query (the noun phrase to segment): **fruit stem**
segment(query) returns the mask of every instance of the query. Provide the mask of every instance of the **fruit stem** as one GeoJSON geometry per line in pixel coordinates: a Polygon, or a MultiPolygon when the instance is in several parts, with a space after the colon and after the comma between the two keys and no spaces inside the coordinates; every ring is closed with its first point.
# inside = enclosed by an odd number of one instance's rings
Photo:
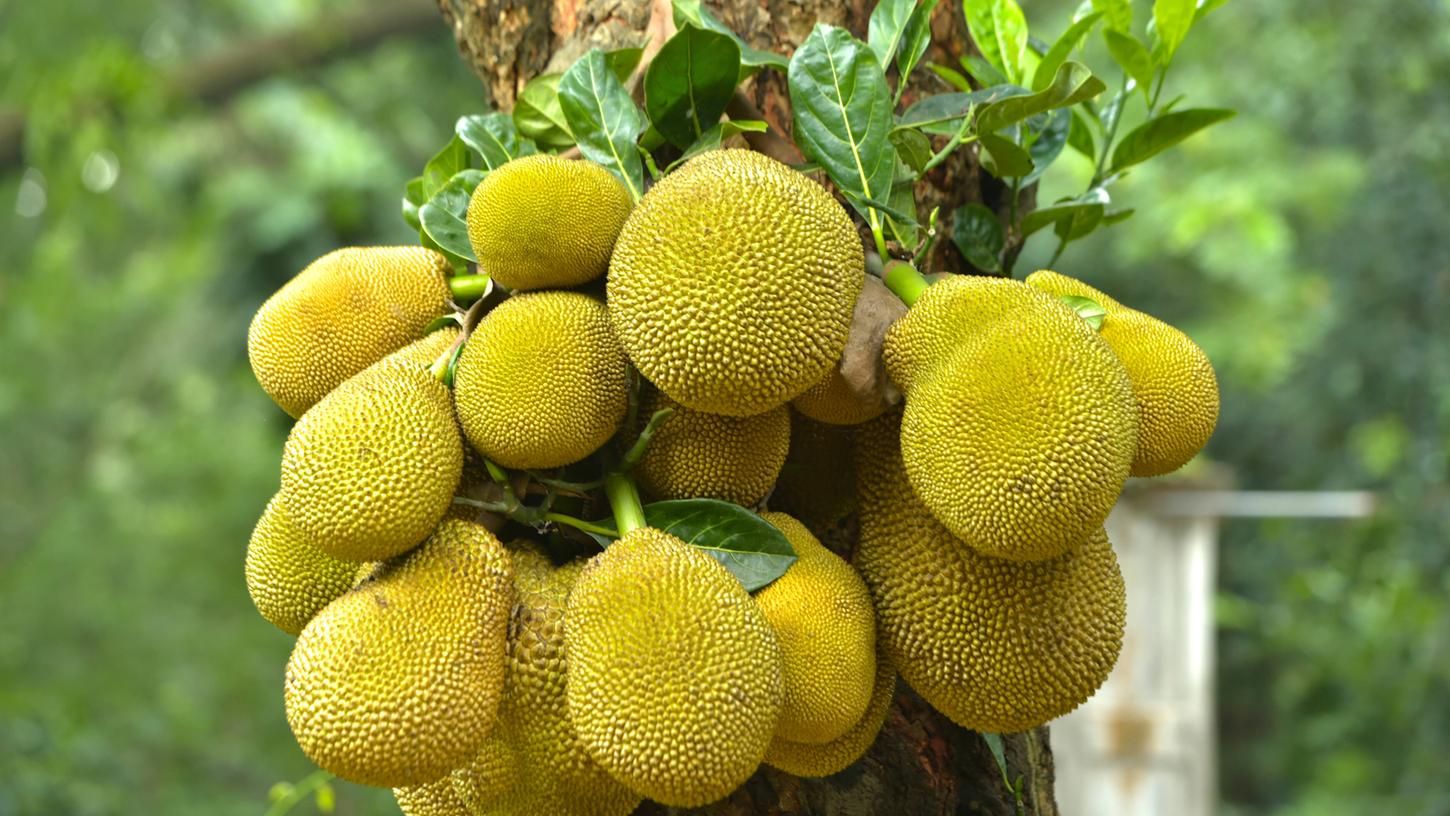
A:
{"type": "Polygon", "coordinates": [[[887,264],[883,280],[887,287],[901,299],[908,307],[912,306],[931,283],[910,263],[902,261],[893,261],[887,264]]]}
{"type": "Polygon", "coordinates": [[[456,302],[464,302],[477,300],[488,294],[492,283],[490,276],[483,274],[460,275],[449,279],[448,285],[453,298],[456,302]]]}
{"type": "Polygon", "coordinates": [[[674,414],[674,408],[667,407],[658,410],[654,413],[634,443],[621,460],[617,470],[621,473],[627,472],[637,465],[642,458],[652,438],[664,421],[674,414]]]}
{"type": "Polygon", "coordinates": [[[631,478],[622,473],[615,472],[605,476],[604,489],[614,515],[618,535],[622,536],[634,530],[647,526],[640,497],[636,486],[631,478]]]}
{"type": "Polygon", "coordinates": [[[542,514],[543,519],[570,526],[585,532],[612,537],[618,537],[617,531],[601,525],[586,521],[564,514],[553,512],[547,512],[542,514]]]}

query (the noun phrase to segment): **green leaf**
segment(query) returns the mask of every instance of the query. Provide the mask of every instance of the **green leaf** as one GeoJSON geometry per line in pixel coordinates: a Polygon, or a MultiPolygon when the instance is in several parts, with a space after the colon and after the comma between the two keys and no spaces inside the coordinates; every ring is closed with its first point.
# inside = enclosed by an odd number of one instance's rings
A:
{"type": "Polygon", "coordinates": [[[335,790],[331,784],[324,782],[318,786],[314,792],[314,802],[318,811],[325,814],[329,814],[334,812],[336,805],[336,799],[335,790]]]}
{"type": "Polygon", "coordinates": [[[1234,116],[1234,111],[1225,109],[1199,108],[1177,111],[1159,116],[1139,126],[1122,138],[1114,150],[1112,161],[1112,172],[1116,172],[1141,162],[1179,143],[1197,132],[1234,116]]]}
{"type": "Polygon", "coordinates": [[[713,499],[688,499],[657,502],[643,506],[644,514],[649,526],[671,534],[713,556],[751,592],[763,588],[785,573],[798,556],[782,532],[756,514],[738,505],[713,499]]]}
{"type": "Polygon", "coordinates": [[[1023,239],[1050,225],[1055,226],[1067,220],[1077,219],[1082,223],[1101,221],[1104,206],[1107,202],[1106,193],[1100,190],[1094,190],[1077,199],[1070,199],[1037,209],[1025,215],[1021,220],[1019,228],[1023,239]],[[1095,208],[1096,215],[1092,214],[1095,208]]]}
{"type": "Polygon", "coordinates": [[[920,244],[922,233],[922,227],[915,217],[917,212],[915,193],[915,180],[911,169],[899,161],[894,175],[896,179],[887,202],[890,210],[911,215],[913,220],[907,222],[888,214],[887,223],[888,229],[892,237],[910,252],[914,252],[920,244]]]}
{"type": "Polygon", "coordinates": [[[1058,220],[1054,226],[1054,232],[1064,244],[1084,237],[1095,230],[1101,224],[1104,211],[1102,205],[1091,204],[1079,209],[1075,210],[1066,217],[1058,220]]]}
{"type": "Polygon", "coordinates": [[[430,199],[459,172],[472,167],[472,157],[465,143],[455,134],[444,147],[426,163],[422,177],[424,198],[430,199]]]}
{"type": "Polygon", "coordinates": [[[1080,108],[1071,108],[1072,120],[1068,138],[1068,145],[1085,157],[1095,161],[1097,157],[1096,147],[1092,127],[1088,122],[1085,114],[1081,112],[1080,108]]]}
{"type": "Polygon", "coordinates": [[[898,82],[898,98],[908,79],[930,45],[931,30],[930,25],[931,16],[939,0],[926,0],[915,6],[907,23],[901,46],[897,54],[898,82]]]}
{"type": "Polygon", "coordinates": [[[1153,62],[1160,67],[1168,65],[1177,49],[1182,43],[1195,20],[1197,8],[1197,0],[1155,0],[1153,7],[1153,19],[1155,27],[1156,39],[1153,50],[1153,62]]]}
{"type": "Polygon", "coordinates": [[[1024,89],[1013,86],[999,86],[970,92],[941,94],[924,98],[911,105],[899,118],[896,129],[913,128],[940,135],[953,135],[960,127],[962,119],[985,104],[1002,99],[1014,93],[1027,93],[1024,89]]]}
{"type": "MultiPolygon", "coordinates": [[[[896,161],[895,151],[886,136],[892,127],[891,94],[881,67],[874,53],[843,29],[819,23],[793,56],[788,69],[789,92],[794,118],[794,137],[806,158],[819,164],[838,188],[860,200],[889,195],[896,161]]],[[[862,213],[875,230],[880,226],[878,217],[868,209],[862,213]]]]}
{"type": "MultiPolygon", "coordinates": [[[[876,210],[906,225],[919,226],[914,213],[910,212],[906,209],[896,207],[888,200],[858,197],[851,193],[845,193],[846,197],[859,209],[863,210],[868,208],[876,210]]],[[[897,185],[893,185],[893,193],[897,185]]],[[[912,210],[915,203],[913,197],[912,210]]]]}
{"type": "Polygon", "coordinates": [[[457,121],[455,129],[459,138],[482,157],[484,166],[491,171],[515,158],[536,153],[537,149],[530,140],[520,138],[514,120],[505,114],[495,112],[490,114],[464,116],[457,121]]]}
{"type": "Polygon", "coordinates": [[[1009,84],[1011,81],[1008,76],[986,60],[976,54],[971,54],[962,57],[959,62],[963,69],[982,87],[989,87],[1009,84]]]}
{"type": "Polygon", "coordinates": [[[621,81],[607,67],[602,50],[594,48],[574,63],[560,80],[558,90],[559,104],[583,156],[611,171],[625,183],[633,200],[637,202],[643,193],[643,166],[635,145],[646,123],[621,81]]]}
{"type": "Polygon", "coordinates": [[[1003,274],[1000,257],[1004,244],[1003,228],[995,213],[981,203],[973,203],[957,209],[953,217],[952,241],[965,258],[975,267],[989,273],[1003,274]]]}
{"type": "Polygon", "coordinates": [[[687,148],[681,156],[666,168],[666,173],[697,155],[712,150],[719,149],[726,138],[745,132],[766,132],[768,127],[766,122],[757,120],[728,120],[717,124],[707,130],[691,145],[687,148]]]}
{"type": "Polygon", "coordinates": [[[1032,172],[1033,164],[1029,152],[1010,139],[991,133],[983,133],[978,136],[978,141],[984,151],[983,160],[983,168],[998,178],[1022,177],[1032,172]]]}
{"type": "Polygon", "coordinates": [[[1096,301],[1087,297],[1071,295],[1059,295],[1059,299],[1073,310],[1095,330],[1100,330],[1106,313],[1103,307],[1096,301]]]}
{"type": "Polygon", "coordinates": [[[1103,33],[1109,52],[1117,63],[1146,95],[1150,93],[1154,74],[1153,61],[1146,47],[1135,36],[1106,28],[1103,33]]]}
{"type": "Polygon", "coordinates": [[[996,762],[1003,779],[1010,789],[1011,786],[1003,742],[1000,735],[988,732],[981,732],[981,736],[987,744],[996,762]]]}
{"type": "Polygon", "coordinates": [[[774,53],[753,48],[748,45],[737,35],[705,9],[699,0],[672,0],[674,22],[678,28],[688,23],[698,27],[730,36],[741,49],[741,64],[752,71],[761,67],[771,67],[783,71],[787,70],[788,62],[786,58],[774,53]]]}
{"type": "Polygon", "coordinates": [[[1074,61],[1067,61],[1061,66],[1049,86],[1041,91],[1024,95],[1009,96],[983,106],[978,110],[976,127],[977,133],[989,133],[1049,110],[1073,105],[1096,96],[1106,89],[1105,85],[1082,64],[1074,61]]]}
{"type": "Polygon", "coordinates": [[[463,325],[463,314],[458,312],[450,312],[433,319],[425,328],[423,333],[425,336],[439,329],[452,325],[460,327],[463,325]]]}
{"type": "Polygon", "coordinates": [[[474,190],[483,177],[483,171],[471,169],[461,171],[452,178],[418,211],[423,231],[443,250],[463,260],[477,262],[467,233],[466,216],[469,201],[474,190]]]}
{"type": "Polygon", "coordinates": [[[605,52],[605,61],[610,69],[622,83],[627,82],[630,76],[638,65],[643,55],[643,49],[638,47],[627,47],[605,52]]]}
{"type": "Polygon", "coordinates": [[[919,175],[934,153],[930,139],[918,130],[906,128],[899,128],[891,130],[889,137],[896,149],[898,155],[913,172],[919,175]]]}
{"type": "Polygon", "coordinates": [[[424,193],[424,178],[420,176],[411,180],[406,184],[401,203],[402,216],[405,221],[412,229],[417,230],[421,229],[418,213],[419,208],[427,201],[427,197],[424,193]]]}
{"type": "Polygon", "coordinates": [[[915,0],[880,0],[870,15],[868,26],[868,43],[883,68],[891,63],[902,43],[908,23],[914,11],[915,0]]]}
{"type": "Polygon", "coordinates": [[[1059,68],[1075,50],[1079,49],[1088,34],[1102,16],[1102,12],[1094,12],[1073,22],[1051,47],[1040,62],[1033,77],[1032,88],[1035,91],[1043,90],[1051,84],[1059,68]]]}
{"type": "Polygon", "coordinates": [[[550,74],[537,77],[528,82],[518,96],[513,113],[513,118],[520,134],[547,149],[559,150],[572,146],[574,142],[558,99],[558,87],[562,74],[550,74]]]}
{"type": "Polygon", "coordinates": [[[645,108],[654,127],[674,145],[682,149],[689,147],[707,130],[716,125],[734,91],[740,68],[740,48],[730,36],[686,24],[662,46],[646,73],[644,80],[645,108]]]}
{"type": "Polygon", "coordinates": [[[1008,80],[1016,82],[1021,78],[1023,61],[1026,50],[1028,29],[1022,10],[1015,0],[963,0],[963,7],[970,34],[985,60],[999,70],[1008,80]]]}
{"type": "Polygon", "coordinates": [[[1103,219],[1103,223],[1105,226],[1117,224],[1128,219],[1136,212],[1135,208],[1125,208],[1125,209],[1109,212],[1105,212],[1103,219]]]}
{"type": "Polygon", "coordinates": [[[283,781],[275,782],[269,789],[268,796],[269,801],[275,803],[287,798],[293,794],[295,788],[291,782],[283,781]]]}
{"type": "Polygon", "coordinates": [[[927,68],[961,92],[972,92],[973,88],[967,77],[952,68],[935,63],[927,63],[927,68]]]}
{"type": "Polygon", "coordinates": [[[1037,135],[1036,139],[1029,145],[1028,150],[1034,169],[1021,181],[1024,186],[1038,179],[1042,174],[1060,155],[1069,137],[1073,118],[1070,109],[1057,109],[1048,114],[1047,124],[1037,135]]]}
{"type": "Polygon", "coordinates": [[[1133,17],[1132,0],[1092,0],[1092,7],[1103,13],[1106,18],[1106,24],[1112,29],[1124,32],[1130,31],[1133,17]]]}
{"type": "Polygon", "coordinates": [[[1200,0],[1194,16],[1194,24],[1199,21],[1209,13],[1225,4],[1229,0],[1200,0]]]}

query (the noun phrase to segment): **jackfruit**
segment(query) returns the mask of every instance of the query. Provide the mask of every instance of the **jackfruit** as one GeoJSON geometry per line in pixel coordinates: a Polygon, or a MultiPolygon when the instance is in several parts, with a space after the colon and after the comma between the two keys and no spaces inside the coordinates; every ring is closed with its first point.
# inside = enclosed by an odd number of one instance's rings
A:
{"type": "Polygon", "coordinates": [[[785,405],[750,417],[730,417],[687,409],[656,390],[642,399],[639,421],[641,428],[656,411],[667,407],[675,411],[659,425],[634,471],[643,492],[660,499],[715,498],[747,506],[758,504],[770,491],[787,456],[790,440],[790,418],[785,405]]]}
{"type": "Polygon", "coordinates": [[[887,408],[886,404],[864,402],[855,395],[837,367],[833,367],[826,377],[795,398],[791,404],[798,411],[809,418],[819,422],[837,425],[857,425],[882,414],[887,408]]]}
{"type": "Polygon", "coordinates": [[[568,598],[565,639],[569,663],[567,690],[568,709],[577,732],[593,758],[623,784],[660,803],[676,807],[696,807],[724,797],[746,781],[758,766],[773,735],[782,704],[781,654],[769,622],[738,580],[711,556],[658,529],[640,528],[628,533],[588,562],[568,598]]]}
{"type": "Polygon", "coordinates": [[[1093,299],[1106,311],[1099,333],[1125,366],[1131,381],[1139,412],[1138,445],[1130,473],[1140,477],[1162,475],[1181,468],[1203,448],[1215,429],[1219,408],[1219,395],[1215,372],[1206,354],[1184,333],[1159,319],[1124,306],[1100,291],[1081,282],[1048,270],[1037,271],[1027,277],[1028,284],[1055,295],[1071,295],[1093,299]]]}
{"type": "Polygon", "coordinates": [[[356,783],[387,787],[411,787],[436,780],[474,758],[493,725],[503,687],[508,618],[512,600],[508,554],[493,535],[479,525],[448,518],[422,546],[379,569],[370,579],[328,605],[304,628],[293,649],[284,680],[287,719],[303,751],[321,768],[356,783]]]}
{"type": "Polygon", "coordinates": [[[457,336],[457,328],[434,333],[392,354],[341,385],[305,414],[293,427],[283,450],[280,497],[284,514],[318,547],[335,558],[354,561],[384,560],[412,548],[428,536],[448,509],[462,472],[463,450],[448,391],[426,368],[457,336]]]}
{"type": "Polygon", "coordinates": [[[849,514],[855,503],[852,428],[822,423],[810,419],[793,410],[791,414],[791,434],[789,450],[769,500],[771,509],[783,511],[799,519],[813,529],[833,524],[849,514]]]}
{"type": "Polygon", "coordinates": [[[435,781],[412,787],[393,789],[394,796],[403,816],[474,816],[455,792],[451,776],[445,776],[435,781]]]}
{"type": "Polygon", "coordinates": [[[587,161],[563,159],[544,153],[515,159],[490,172],[474,190],[466,215],[469,239],[480,266],[498,284],[513,290],[577,287],[605,273],[615,241],[633,205],[626,187],[603,167],[587,161]]]}
{"type": "Polygon", "coordinates": [[[452,267],[442,254],[420,246],[344,248],[320,257],[273,294],[257,311],[248,331],[248,357],[259,385],[285,411],[295,419],[354,374],[419,337],[430,322],[449,311],[450,294],[447,279],[452,267]]]}
{"type": "Polygon", "coordinates": [[[1103,524],[1126,480],[1137,442],[1137,413],[1127,372],[1105,343],[1076,313],[1057,299],[1014,281],[985,285],[965,276],[956,276],[932,285],[887,335],[888,365],[903,369],[907,399],[901,427],[901,447],[911,485],[942,525],[985,555],[1022,560],[1052,559],[1088,538],[1103,524]]]}
{"type": "Polygon", "coordinates": [[[875,741],[885,721],[894,697],[897,673],[884,649],[884,643],[877,642],[875,675],[870,700],[865,712],[847,732],[831,742],[818,744],[788,741],[777,735],[768,748],[764,762],[774,767],[800,777],[824,777],[840,772],[861,758],[875,741]]]}
{"type": "MultiPolygon", "coordinates": [[[[447,778],[451,779],[457,796],[471,815],[511,816],[498,807],[499,799],[519,784],[525,770],[519,766],[518,758],[508,740],[502,735],[500,726],[496,723],[478,752],[470,762],[452,772],[447,778]]],[[[504,704],[501,700],[500,714],[504,704]]]]}
{"type": "Polygon", "coordinates": [[[508,468],[548,468],[566,465],[592,454],[618,430],[628,409],[627,362],[610,326],[607,308],[596,299],[576,292],[552,291],[527,294],[508,299],[486,315],[466,343],[455,372],[454,397],[460,424],[472,445],[486,457],[508,468]]]}
{"type": "Polygon", "coordinates": [[[869,593],[862,579],[848,563],[824,547],[800,522],[783,513],[765,512],[760,516],[782,532],[793,547],[798,558],[783,575],[756,593],[755,600],[774,631],[781,650],[784,700],[774,738],[805,743],[827,743],[839,738],[861,719],[871,698],[875,664],[875,619],[869,593]]]}
{"type": "Polygon", "coordinates": [[[736,416],[761,413],[781,405],[819,382],[842,355],[864,274],[864,255],[858,235],[845,211],[820,185],[779,162],[747,149],[705,152],[664,178],[647,193],[625,223],[615,247],[607,282],[611,317],[627,355],[643,375],[674,400],[693,410],[736,416]]]}
{"type": "Polygon", "coordinates": [[[279,499],[275,495],[268,503],[251,536],[245,559],[245,576],[249,594],[260,615],[285,632],[295,637],[316,613],[352,586],[358,567],[356,563],[335,559],[317,547],[281,513],[279,499]]]}
{"type": "Polygon", "coordinates": [[[1025,730],[1067,713],[1092,695],[1111,671],[1121,647],[1126,614],[1124,582],[1104,531],[1099,527],[1080,545],[1055,558],[1031,563],[991,558],[963,545],[931,515],[910,487],[897,439],[896,417],[889,414],[864,427],[857,440],[861,529],[854,562],[872,592],[879,623],[878,633],[899,673],[923,698],[957,724],[977,731],[1010,732],[1025,730]]]}

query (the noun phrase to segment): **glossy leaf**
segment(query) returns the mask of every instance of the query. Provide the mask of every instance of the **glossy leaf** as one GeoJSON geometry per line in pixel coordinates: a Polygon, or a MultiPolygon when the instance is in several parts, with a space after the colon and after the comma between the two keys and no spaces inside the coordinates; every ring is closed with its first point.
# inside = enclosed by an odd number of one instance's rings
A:
{"type": "Polygon", "coordinates": [[[1111,165],[1114,173],[1147,159],[1181,142],[1197,132],[1232,117],[1235,111],[1225,109],[1198,108],[1181,110],[1159,116],[1139,126],[1122,138],[1114,150],[1111,165]]]}
{"type": "Polygon", "coordinates": [[[643,55],[643,49],[638,47],[630,47],[611,50],[605,53],[605,61],[610,69],[622,83],[627,82],[630,76],[638,65],[643,55]]]}
{"type": "Polygon", "coordinates": [[[569,147],[575,144],[558,99],[558,87],[561,77],[558,73],[534,78],[527,83],[517,98],[512,116],[520,134],[535,141],[541,147],[555,150],[569,147]]]}
{"type": "Polygon", "coordinates": [[[1093,7],[1104,14],[1107,26],[1115,30],[1126,32],[1131,29],[1133,15],[1132,0],[1092,0],[1093,7]]]}
{"type": "Polygon", "coordinates": [[[1042,174],[1060,155],[1069,138],[1073,118],[1070,109],[1056,109],[1048,115],[1046,125],[1027,148],[1034,168],[1022,181],[1024,186],[1038,179],[1042,174]]]}
{"type": "Polygon", "coordinates": [[[880,0],[870,15],[868,26],[868,43],[883,68],[891,63],[902,43],[908,23],[913,13],[916,0],[880,0]]]}
{"type": "Polygon", "coordinates": [[[644,80],[645,108],[653,125],[669,142],[682,149],[688,148],[707,130],[716,125],[734,91],[740,68],[740,48],[731,37],[686,23],[663,45],[647,70],[644,80]]]}
{"type": "Polygon", "coordinates": [[[1080,198],[1058,202],[1046,207],[1041,207],[1029,213],[1022,218],[1019,227],[1021,235],[1025,238],[1048,226],[1055,226],[1061,222],[1071,219],[1101,220],[1104,206],[1107,202],[1105,193],[1094,191],[1080,198]],[[1095,207],[1096,216],[1091,215],[1095,207]]]}
{"type": "Polygon", "coordinates": [[[740,48],[742,65],[752,70],[762,67],[771,67],[783,71],[787,70],[788,62],[786,58],[774,53],[753,48],[746,44],[742,39],[704,8],[699,0],[672,0],[673,17],[676,26],[680,27],[688,23],[698,27],[730,36],[740,48]]]}
{"type": "Polygon", "coordinates": [[[602,51],[595,48],[575,62],[565,73],[558,86],[559,101],[570,130],[584,156],[612,172],[624,182],[634,200],[638,201],[643,192],[643,166],[635,144],[644,126],[644,119],[622,83],[608,68],[602,51]]]}
{"type": "Polygon", "coordinates": [[[1035,91],[1043,90],[1051,84],[1059,68],[1075,50],[1079,49],[1088,34],[1102,16],[1102,12],[1093,12],[1072,23],[1045,54],[1035,71],[1031,88],[1035,91]]]}
{"type": "Polygon", "coordinates": [[[988,133],[1022,121],[1045,111],[1073,105],[1096,96],[1107,87],[1081,63],[1070,61],[1063,64],[1047,88],[1031,94],[1009,96],[984,105],[978,110],[976,129],[978,133],[988,133]]]}
{"type": "Polygon", "coordinates": [[[1028,151],[1010,139],[993,133],[983,133],[978,136],[978,141],[984,152],[982,159],[983,168],[998,178],[1022,177],[1032,172],[1033,164],[1028,151]]]}
{"type": "Polygon", "coordinates": [[[1106,29],[1103,33],[1109,51],[1115,61],[1146,95],[1151,92],[1154,74],[1153,61],[1146,47],[1134,36],[1111,29],[1106,29]]]}
{"type": "Polygon", "coordinates": [[[1091,203],[1071,211],[1064,217],[1058,219],[1054,225],[1054,232],[1064,244],[1081,238],[1092,232],[1101,224],[1104,213],[1104,205],[1095,203],[1091,203]]]}
{"type": "Polygon", "coordinates": [[[1197,8],[1197,0],[1155,0],[1152,13],[1156,36],[1152,54],[1155,65],[1166,66],[1171,60],[1178,47],[1182,43],[1195,20],[1197,8]]]}
{"type": "Polygon", "coordinates": [[[1088,122],[1086,115],[1082,113],[1078,107],[1071,108],[1072,118],[1068,139],[1068,145],[1085,157],[1095,161],[1097,157],[1095,138],[1092,127],[1088,122]]]}
{"type": "Polygon", "coordinates": [[[650,503],[643,508],[646,521],[650,526],[675,536],[715,558],[751,592],[761,589],[780,577],[797,559],[795,552],[783,533],[758,515],[738,505],[713,499],[687,499],[650,503]]]}
{"type": "Polygon", "coordinates": [[[901,46],[897,54],[896,61],[898,72],[898,98],[908,79],[929,47],[931,34],[930,23],[932,14],[939,0],[925,0],[916,4],[907,23],[901,46]]]}
{"type": "Polygon", "coordinates": [[[996,274],[1003,274],[1000,258],[1004,243],[1003,228],[995,213],[981,203],[973,203],[957,209],[953,218],[952,242],[968,261],[980,270],[996,274]]]}
{"type": "Polygon", "coordinates": [[[972,85],[966,76],[952,68],[935,63],[927,63],[927,68],[952,86],[962,92],[972,92],[972,85]]]}
{"type": "Polygon", "coordinates": [[[495,112],[486,114],[465,116],[457,121],[455,130],[460,139],[482,157],[485,168],[492,170],[513,159],[536,153],[537,149],[531,140],[520,137],[513,119],[505,114],[495,112]]]}
{"type": "Polygon", "coordinates": [[[1059,295],[1059,299],[1065,304],[1071,308],[1086,322],[1095,330],[1100,330],[1106,313],[1103,307],[1096,301],[1087,297],[1071,295],[1059,295]]]}
{"type": "Polygon", "coordinates": [[[909,169],[913,172],[919,174],[934,154],[930,139],[918,130],[905,128],[892,130],[889,135],[898,155],[909,169]]]}
{"type": "Polygon", "coordinates": [[[419,215],[422,229],[441,249],[459,258],[477,262],[467,233],[466,218],[468,204],[474,189],[485,175],[481,170],[468,169],[459,172],[420,208],[419,215]]]}
{"type": "Polygon", "coordinates": [[[960,58],[959,63],[965,72],[982,87],[989,87],[1009,84],[1011,81],[1008,76],[991,63],[976,54],[970,54],[960,58]]]}
{"type": "Polygon", "coordinates": [[[422,176],[422,189],[425,199],[430,199],[459,172],[472,167],[473,159],[465,143],[455,134],[444,147],[426,163],[422,176]]]}
{"type": "Polygon", "coordinates": [[[421,229],[418,213],[419,208],[427,201],[427,197],[424,193],[424,181],[422,176],[418,176],[409,181],[405,187],[401,203],[402,216],[405,221],[412,229],[417,230],[421,229]]]}
{"type": "Polygon", "coordinates": [[[999,100],[1013,93],[1027,93],[1024,89],[1013,86],[1000,86],[971,92],[940,94],[919,100],[907,109],[899,118],[897,128],[909,127],[940,135],[952,135],[959,129],[962,119],[988,103],[999,100]]]}
{"type": "Polygon", "coordinates": [[[1011,82],[1020,79],[1027,45],[1028,29],[1022,10],[1015,0],[963,0],[963,7],[970,34],[985,60],[998,70],[1011,82]]]}
{"type": "Polygon", "coordinates": [[[710,150],[719,149],[727,138],[744,132],[767,132],[767,122],[755,120],[728,120],[717,124],[707,130],[691,145],[687,148],[681,156],[666,168],[667,173],[695,156],[710,150]]]}

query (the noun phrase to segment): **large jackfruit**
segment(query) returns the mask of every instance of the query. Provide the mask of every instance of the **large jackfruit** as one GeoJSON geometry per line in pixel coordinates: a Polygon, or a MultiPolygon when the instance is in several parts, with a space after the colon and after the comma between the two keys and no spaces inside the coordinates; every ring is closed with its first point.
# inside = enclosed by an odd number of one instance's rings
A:
{"type": "Polygon", "coordinates": [[[570,716],[590,755],[622,783],[660,803],[676,807],[699,806],[724,797],[746,781],[759,764],[773,735],[782,703],[781,652],[769,623],[739,581],[711,556],[658,529],[641,528],[628,533],[588,563],[569,596],[565,636],[569,665],[567,697],[570,716]]]}
{"type": "Polygon", "coordinates": [[[412,548],[428,536],[448,509],[462,472],[463,450],[448,390],[427,369],[428,363],[442,353],[457,335],[457,328],[435,333],[381,360],[334,390],[293,426],[283,450],[280,497],[283,512],[314,544],[333,557],[354,561],[384,560],[412,548]]]}
{"type": "Polygon", "coordinates": [[[658,410],[669,407],[675,411],[659,425],[634,472],[643,491],[658,499],[715,498],[747,506],[758,504],[770,492],[786,458],[790,443],[790,419],[786,405],[750,417],[732,417],[690,410],[655,390],[643,399],[639,416],[641,427],[658,410]]]}
{"type": "Polygon", "coordinates": [[[475,189],[466,215],[469,238],[481,268],[499,284],[513,290],[575,287],[605,274],[615,240],[633,205],[624,184],[602,167],[584,160],[571,161],[543,153],[512,160],[489,173],[475,189]]]}
{"type": "Polygon", "coordinates": [[[628,356],[644,376],[679,403],[698,411],[739,416],[761,413],[781,405],[821,380],[842,355],[864,274],[864,255],[857,232],[842,207],[818,184],[781,163],[751,150],[725,150],[703,153],[655,185],[632,212],[617,240],[608,278],[608,299],[614,324],[628,356]]]}
{"type": "Polygon", "coordinates": [[[1131,469],[1132,476],[1146,477],[1166,474],[1183,466],[1203,448],[1215,429],[1220,401],[1215,372],[1206,354],[1184,333],[1159,319],[1125,306],[1091,286],[1047,269],[1029,274],[1027,283],[1051,294],[1085,297],[1095,301],[1106,311],[1099,333],[1125,366],[1131,380],[1139,411],[1138,445],[1131,469]]]}
{"type": "Polygon", "coordinates": [[[1049,560],[1024,562],[986,557],[957,541],[918,500],[907,479],[898,444],[896,418],[889,414],[864,427],[858,439],[860,538],[853,560],[871,590],[886,651],[904,679],[932,705],[960,726],[980,731],[1011,732],[1029,729],[1070,711],[1089,697],[1106,679],[1120,652],[1125,621],[1125,588],[1117,562],[1102,528],[1065,554],[1049,560]]]}
{"type": "Polygon", "coordinates": [[[452,269],[443,254],[420,246],[345,248],[323,255],[273,294],[256,312],[248,332],[248,359],[261,388],[286,412],[296,418],[354,374],[419,337],[431,321],[449,310],[450,291],[446,280],[452,269]]]}
{"type": "Polygon", "coordinates": [[[805,743],[826,743],[841,737],[860,720],[870,701],[875,673],[875,618],[868,589],[853,568],[837,555],[824,547],[800,522],[783,513],[766,512],[760,516],[784,533],[798,557],[783,575],[755,594],[756,602],[774,630],[781,649],[784,701],[774,738],[805,743]]]}
{"type": "Polygon", "coordinates": [[[932,285],[886,336],[887,364],[908,395],[901,427],[901,447],[911,485],[932,512],[955,535],[988,556],[1026,560],[1052,558],[1087,539],[1103,524],[1126,480],[1137,442],[1137,413],[1127,372],[1105,343],[1076,313],[1057,299],[1014,281],[956,276],[932,285]]]}
{"type": "Polygon", "coordinates": [[[296,636],[316,613],[354,584],[359,564],[334,558],[316,546],[282,514],[279,499],[275,496],[268,502],[251,536],[245,559],[245,576],[249,595],[260,614],[284,632],[296,636]]]}
{"type": "Polygon", "coordinates": [[[521,767],[517,756],[509,740],[504,737],[497,723],[473,759],[450,774],[456,794],[471,815],[510,816],[508,812],[497,807],[499,800],[529,775],[528,769],[521,767]]]}
{"type": "Polygon", "coordinates": [[[552,291],[527,294],[508,299],[486,315],[466,342],[455,371],[454,396],[459,421],[469,441],[480,453],[503,466],[513,468],[545,468],[561,466],[583,459],[609,440],[623,422],[628,406],[626,359],[612,331],[606,307],[596,299],[576,292],[552,291]]]}
{"type": "Polygon", "coordinates": [[[387,787],[411,787],[436,780],[474,758],[494,723],[503,687],[508,617],[512,601],[510,558],[496,538],[480,525],[450,518],[418,549],[379,568],[368,581],[332,602],[307,625],[295,645],[285,673],[286,718],[305,753],[322,768],[352,782],[387,787]]]}
{"type": "Polygon", "coordinates": [[[870,700],[865,712],[846,733],[827,743],[792,742],[777,735],[768,748],[765,760],[767,764],[794,775],[804,777],[824,777],[840,772],[861,758],[875,741],[887,717],[895,693],[897,673],[885,651],[884,642],[877,642],[875,675],[870,700]]]}
{"type": "Polygon", "coordinates": [[[403,816],[474,816],[457,794],[450,776],[445,776],[437,780],[417,786],[393,789],[394,796],[403,816]]]}
{"type": "Polygon", "coordinates": [[[857,425],[878,416],[886,410],[886,405],[879,403],[865,402],[855,394],[838,368],[834,366],[826,377],[795,398],[791,404],[795,409],[812,420],[833,425],[857,425]]]}

